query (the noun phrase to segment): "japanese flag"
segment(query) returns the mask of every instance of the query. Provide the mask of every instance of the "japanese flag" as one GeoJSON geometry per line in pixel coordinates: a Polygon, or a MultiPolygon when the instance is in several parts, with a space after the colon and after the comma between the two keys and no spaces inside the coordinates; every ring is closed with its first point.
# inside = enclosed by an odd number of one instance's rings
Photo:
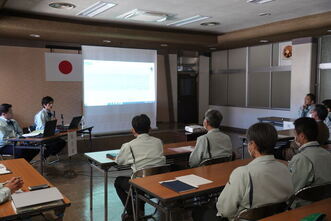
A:
{"type": "Polygon", "coordinates": [[[82,55],[80,54],[74,54],[54,53],[45,53],[45,63],[46,71],[45,69],[46,77],[46,81],[82,81],[83,76],[82,61],[82,55]]]}

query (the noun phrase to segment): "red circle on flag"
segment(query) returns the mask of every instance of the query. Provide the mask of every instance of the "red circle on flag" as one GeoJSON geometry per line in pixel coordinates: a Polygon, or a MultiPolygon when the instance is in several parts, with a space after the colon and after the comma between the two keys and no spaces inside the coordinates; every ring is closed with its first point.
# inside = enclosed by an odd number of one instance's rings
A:
{"type": "Polygon", "coordinates": [[[71,73],[73,68],[71,63],[69,61],[65,60],[63,61],[61,61],[58,66],[59,70],[62,74],[69,74],[71,73]]]}

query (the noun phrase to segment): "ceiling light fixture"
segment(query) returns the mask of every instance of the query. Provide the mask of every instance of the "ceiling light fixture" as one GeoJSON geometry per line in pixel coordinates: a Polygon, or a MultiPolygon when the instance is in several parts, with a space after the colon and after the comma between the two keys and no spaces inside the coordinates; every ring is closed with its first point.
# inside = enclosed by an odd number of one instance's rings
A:
{"type": "Polygon", "coordinates": [[[212,47],[208,49],[212,50],[216,50],[216,48],[214,47],[212,47]]]}
{"type": "Polygon", "coordinates": [[[205,22],[200,24],[202,26],[216,26],[221,24],[218,22],[205,22]]]}
{"type": "Polygon", "coordinates": [[[78,13],[77,15],[82,16],[93,17],[99,14],[104,12],[109,9],[117,5],[109,2],[99,1],[94,4],[78,13]]]}
{"type": "Polygon", "coordinates": [[[265,12],[264,13],[260,13],[259,16],[270,16],[271,14],[272,13],[265,12]]]}
{"type": "Polygon", "coordinates": [[[249,3],[262,4],[269,3],[275,0],[248,0],[245,2],[249,3]]]}
{"type": "Polygon", "coordinates": [[[38,34],[31,34],[28,36],[36,38],[40,38],[40,35],[38,34]]]}
{"type": "Polygon", "coordinates": [[[131,11],[130,11],[119,16],[116,18],[123,19],[127,19],[139,21],[150,22],[162,22],[166,20],[170,15],[167,14],[162,12],[147,11],[145,10],[135,9],[131,11]]]}
{"type": "Polygon", "coordinates": [[[331,31],[331,30],[330,28],[329,30],[326,31],[330,33],[331,31]]]}
{"type": "Polygon", "coordinates": [[[76,7],[75,5],[71,3],[61,2],[53,2],[48,5],[51,7],[57,9],[65,9],[69,10],[74,8],[76,7]]]}
{"type": "Polygon", "coordinates": [[[210,18],[211,17],[206,16],[197,15],[184,19],[174,22],[167,24],[169,26],[181,26],[192,23],[203,20],[210,18]]]}
{"type": "Polygon", "coordinates": [[[162,47],[167,47],[169,45],[165,43],[163,43],[159,45],[162,47]]]}
{"type": "Polygon", "coordinates": [[[259,41],[261,43],[268,43],[269,41],[264,39],[259,41]]]}
{"type": "Polygon", "coordinates": [[[103,43],[111,43],[111,40],[103,40],[103,43]]]}

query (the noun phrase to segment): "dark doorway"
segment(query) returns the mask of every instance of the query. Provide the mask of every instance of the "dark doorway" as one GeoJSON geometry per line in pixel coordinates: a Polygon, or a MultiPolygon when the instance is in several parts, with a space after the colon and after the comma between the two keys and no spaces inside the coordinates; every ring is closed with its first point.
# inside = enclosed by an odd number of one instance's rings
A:
{"type": "Polygon", "coordinates": [[[193,73],[188,74],[180,73],[182,74],[178,74],[178,122],[181,123],[198,123],[198,112],[197,91],[197,74],[193,73]]]}

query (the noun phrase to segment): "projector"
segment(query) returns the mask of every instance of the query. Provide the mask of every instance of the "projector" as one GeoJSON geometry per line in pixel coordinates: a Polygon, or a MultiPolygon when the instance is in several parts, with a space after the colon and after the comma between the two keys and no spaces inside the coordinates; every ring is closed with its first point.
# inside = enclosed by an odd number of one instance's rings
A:
{"type": "Polygon", "coordinates": [[[185,131],[192,133],[197,133],[205,131],[205,128],[203,126],[197,125],[188,125],[190,126],[185,126],[185,131]]]}

